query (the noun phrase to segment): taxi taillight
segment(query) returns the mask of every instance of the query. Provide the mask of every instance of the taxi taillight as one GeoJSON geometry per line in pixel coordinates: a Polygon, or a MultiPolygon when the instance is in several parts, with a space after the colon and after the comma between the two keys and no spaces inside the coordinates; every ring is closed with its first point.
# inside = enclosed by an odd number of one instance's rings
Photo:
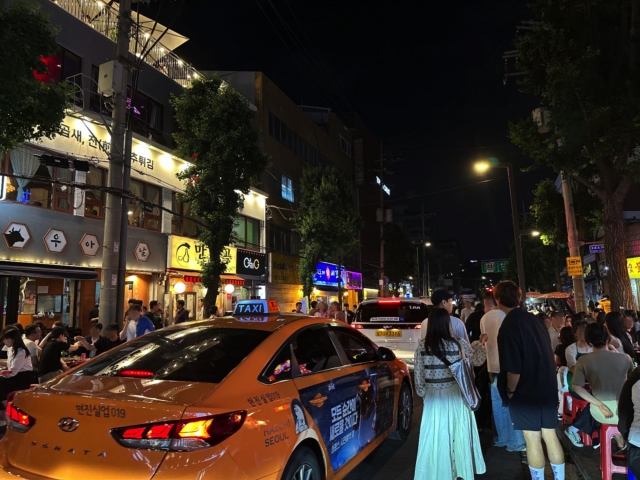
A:
{"type": "Polygon", "coordinates": [[[29,430],[35,423],[35,419],[18,408],[12,402],[8,402],[6,409],[6,418],[8,426],[13,430],[18,432],[23,433],[29,430]]]}
{"type": "Polygon", "coordinates": [[[115,440],[122,445],[129,448],[175,451],[192,451],[217,445],[238,431],[242,426],[246,418],[246,411],[237,411],[230,413],[195,419],[156,423],[113,429],[111,433],[115,440]]]}
{"type": "Polygon", "coordinates": [[[349,326],[351,326],[351,328],[358,329],[363,329],[363,326],[361,324],[357,324],[353,323],[349,326]]]}

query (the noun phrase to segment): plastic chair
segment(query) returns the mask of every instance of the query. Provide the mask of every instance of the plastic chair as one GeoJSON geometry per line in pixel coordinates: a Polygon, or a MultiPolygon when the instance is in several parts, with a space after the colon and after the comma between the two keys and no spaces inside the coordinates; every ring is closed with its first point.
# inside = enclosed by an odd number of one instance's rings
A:
{"type": "Polygon", "coordinates": [[[613,462],[614,458],[617,460],[622,460],[626,457],[619,455],[614,456],[612,450],[611,441],[614,435],[619,435],[617,425],[607,424],[601,424],[600,443],[602,480],[611,480],[614,473],[627,474],[626,460],[625,466],[615,465],[613,462]]]}

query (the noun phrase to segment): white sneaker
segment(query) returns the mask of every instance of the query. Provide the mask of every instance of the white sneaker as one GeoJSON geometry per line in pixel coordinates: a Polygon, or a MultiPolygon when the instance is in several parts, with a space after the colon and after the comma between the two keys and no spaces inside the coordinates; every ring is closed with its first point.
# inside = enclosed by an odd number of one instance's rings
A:
{"type": "Polygon", "coordinates": [[[566,431],[565,429],[565,434],[569,439],[574,446],[579,447],[583,447],[583,443],[581,438],[579,434],[577,432],[573,432],[568,429],[566,431]]]}

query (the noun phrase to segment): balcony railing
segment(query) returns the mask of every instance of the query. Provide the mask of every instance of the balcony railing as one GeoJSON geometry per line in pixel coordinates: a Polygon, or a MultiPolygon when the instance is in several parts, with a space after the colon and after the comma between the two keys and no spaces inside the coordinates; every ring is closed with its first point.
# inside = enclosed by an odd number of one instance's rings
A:
{"type": "MultiPolygon", "coordinates": [[[[145,54],[144,61],[182,86],[189,86],[194,78],[202,76],[196,69],[182,60],[163,45],[161,41],[156,43],[155,39],[149,37],[158,37],[165,28],[158,25],[159,29],[152,31],[152,29],[136,23],[134,13],[129,49],[132,54],[140,58],[143,46],[152,47],[149,52],[145,54]]],[[[67,12],[112,40],[116,41],[118,22],[118,11],[114,8],[99,0],[57,0],[56,4],[67,12]]]]}

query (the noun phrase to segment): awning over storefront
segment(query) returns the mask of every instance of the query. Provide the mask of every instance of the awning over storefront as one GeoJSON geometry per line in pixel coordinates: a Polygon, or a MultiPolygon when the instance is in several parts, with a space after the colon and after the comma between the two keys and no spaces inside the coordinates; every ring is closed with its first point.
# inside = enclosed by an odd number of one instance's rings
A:
{"type": "Polygon", "coordinates": [[[235,285],[244,286],[245,282],[246,281],[242,278],[236,275],[221,275],[220,278],[223,283],[228,284],[235,285]]]}
{"type": "Polygon", "coordinates": [[[0,261],[0,275],[15,276],[23,276],[43,278],[74,279],[72,280],[97,280],[98,277],[95,269],[91,268],[44,264],[33,264],[17,262],[0,261]]]}

